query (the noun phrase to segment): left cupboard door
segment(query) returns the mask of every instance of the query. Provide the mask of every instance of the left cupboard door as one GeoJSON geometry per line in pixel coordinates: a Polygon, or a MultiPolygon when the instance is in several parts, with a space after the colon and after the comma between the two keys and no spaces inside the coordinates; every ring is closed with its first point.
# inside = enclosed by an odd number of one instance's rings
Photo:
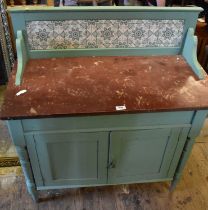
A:
{"type": "Polygon", "coordinates": [[[67,186],[71,185],[76,186],[83,186],[98,184],[106,184],[107,182],[108,136],[108,132],[97,132],[89,133],[43,133],[31,135],[26,138],[27,142],[28,150],[37,186],[37,187],[46,186],[50,187],[55,186],[67,186]],[[41,176],[40,178],[38,174],[41,176]]]}

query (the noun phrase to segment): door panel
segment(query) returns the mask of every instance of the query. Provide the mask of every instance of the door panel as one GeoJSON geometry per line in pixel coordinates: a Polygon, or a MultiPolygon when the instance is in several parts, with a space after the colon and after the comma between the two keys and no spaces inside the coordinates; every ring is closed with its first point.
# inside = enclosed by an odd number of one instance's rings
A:
{"type": "Polygon", "coordinates": [[[178,141],[178,137],[180,130],[179,128],[166,128],[162,129],[143,130],[131,131],[124,131],[112,132],[110,136],[110,141],[109,174],[108,179],[109,183],[137,182],[142,181],[154,179],[163,179],[167,178],[168,170],[178,141]]]}
{"type": "Polygon", "coordinates": [[[43,177],[43,182],[45,186],[60,185],[77,185],[100,184],[106,184],[107,179],[107,175],[108,133],[102,132],[96,133],[71,133],[41,134],[37,134],[33,135],[34,140],[38,159],[40,167],[41,172],[43,177]]]}

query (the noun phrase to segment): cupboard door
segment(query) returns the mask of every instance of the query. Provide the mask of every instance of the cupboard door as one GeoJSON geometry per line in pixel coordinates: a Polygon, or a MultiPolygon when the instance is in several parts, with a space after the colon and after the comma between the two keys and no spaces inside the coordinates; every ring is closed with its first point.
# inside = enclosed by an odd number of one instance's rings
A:
{"type": "Polygon", "coordinates": [[[28,152],[36,152],[39,165],[43,180],[43,186],[75,185],[106,184],[107,180],[107,168],[108,146],[108,133],[102,132],[95,133],[65,133],[43,134],[37,134],[33,135],[34,142],[35,148],[28,152]]]}
{"type": "Polygon", "coordinates": [[[170,129],[172,128],[165,128],[163,129],[142,130],[130,131],[124,131],[112,132],[110,136],[110,141],[109,162],[108,166],[109,170],[108,177],[108,183],[126,183],[159,180],[168,178],[168,172],[174,153],[178,140],[180,129],[178,128],[170,129]]]}

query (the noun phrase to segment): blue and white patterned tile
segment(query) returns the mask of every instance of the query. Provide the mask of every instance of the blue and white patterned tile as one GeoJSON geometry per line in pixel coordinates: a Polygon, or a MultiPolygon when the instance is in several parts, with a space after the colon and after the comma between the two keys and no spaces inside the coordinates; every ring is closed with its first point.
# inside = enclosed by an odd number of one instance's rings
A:
{"type": "Polygon", "coordinates": [[[159,44],[158,41],[159,32],[161,28],[161,24],[162,25],[160,21],[152,21],[150,22],[149,20],[149,22],[148,26],[149,24],[148,37],[148,47],[153,47],[158,45],[159,44]]]}
{"type": "Polygon", "coordinates": [[[79,21],[72,20],[67,22],[68,26],[65,30],[65,41],[71,44],[69,45],[72,46],[74,48],[85,48],[86,44],[86,38],[87,32],[86,27],[87,29],[87,24],[83,21],[79,21]]]}
{"type": "Polygon", "coordinates": [[[161,28],[158,38],[159,42],[164,46],[174,47],[175,46],[179,46],[181,42],[181,38],[180,40],[179,37],[182,37],[183,33],[182,27],[183,29],[183,24],[179,22],[177,22],[177,26],[175,22],[176,21],[172,22],[167,20],[164,20],[162,25],[161,28]]]}
{"type": "Polygon", "coordinates": [[[126,48],[128,45],[128,33],[129,35],[128,28],[128,21],[123,20],[119,20],[118,23],[118,29],[117,33],[118,39],[118,44],[115,46],[118,48],[126,48]]]}
{"type": "Polygon", "coordinates": [[[86,30],[86,48],[98,48],[97,43],[97,35],[98,37],[97,33],[98,35],[97,30],[97,24],[98,20],[88,20],[90,21],[86,21],[87,25],[86,30]]]}
{"type": "Polygon", "coordinates": [[[63,42],[64,44],[65,38],[65,31],[67,27],[67,25],[66,21],[54,21],[53,24],[53,28],[56,30],[53,30],[53,37],[55,41],[56,39],[56,42],[63,42]]]}
{"type": "Polygon", "coordinates": [[[102,20],[96,23],[97,38],[96,36],[97,41],[97,45],[101,48],[114,48],[115,44],[119,42],[117,41],[118,37],[117,35],[118,29],[118,23],[116,21],[110,20],[102,20]]]}
{"type": "Polygon", "coordinates": [[[50,21],[31,21],[33,22],[28,22],[26,26],[27,28],[27,34],[29,38],[28,40],[30,45],[31,47],[32,45],[32,49],[50,49],[50,44],[53,39],[54,33],[54,24],[50,21]]]}
{"type": "Polygon", "coordinates": [[[84,48],[125,48],[132,47],[130,48],[149,47],[172,47],[172,46],[176,47],[180,45],[183,34],[184,24],[183,20],[108,20],[68,20],[66,21],[32,21],[27,23],[28,42],[32,49],[53,49],[84,48]]]}
{"type": "Polygon", "coordinates": [[[129,26],[131,26],[128,32],[129,32],[128,40],[132,42],[131,43],[130,46],[133,47],[146,47],[144,46],[148,45],[148,36],[149,26],[149,22],[144,20],[137,20],[139,21],[135,21],[129,26]]]}

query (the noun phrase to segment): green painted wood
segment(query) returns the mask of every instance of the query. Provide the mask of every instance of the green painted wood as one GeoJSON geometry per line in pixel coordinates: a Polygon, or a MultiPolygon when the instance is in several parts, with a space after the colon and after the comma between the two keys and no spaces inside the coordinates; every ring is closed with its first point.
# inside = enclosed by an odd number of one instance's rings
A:
{"type": "Polygon", "coordinates": [[[30,193],[34,201],[37,201],[38,199],[34,177],[31,166],[30,160],[28,156],[28,152],[27,150],[26,143],[23,131],[21,120],[9,120],[11,121],[7,121],[7,124],[9,129],[10,135],[15,145],[18,156],[19,157],[21,166],[26,180],[26,184],[28,192],[30,193]]]}
{"type": "Polygon", "coordinates": [[[111,49],[113,48],[107,49],[68,49],[48,50],[31,50],[30,53],[30,58],[33,59],[43,58],[66,57],[71,57],[90,56],[135,56],[156,55],[174,55],[179,53],[181,49],[179,48],[172,47],[166,48],[158,48],[160,47],[155,48],[151,48],[145,47],[147,48],[117,48],[111,49]]]}
{"type": "Polygon", "coordinates": [[[27,149],[24,147],[20,146],[16,146],[16,150],[20,160],[21,165],[24,175],[26,182],[27,189],[29,193],[32,197],[34,201],[37,201],[38,199],[38,197],[35,182],[34,180],[32,171],[30,161],[28,157],[27,149]]]}
{"type": "Polygon", "coordinates": [[[139,11],[141,10],[145,12],[154,12],[152,11],[161,12],[173,12],[171,11],[178,12],[201,12],[203,9],[199,7],[153,7],[136,6],[138,7],[130,6],[126,6],[124,7],[120,6],[116,7],[112,6],[104,7],[106,6],[101,6],[97,7],[93,6],[84,7],[86,6],[72,7],[60,7],[46,6],[48,7],[42,6],[26,6],[28,7],[22,6],[18,7],[8,7],[8,11],[11,12],[16,13],[29,12],[35,12],[50,11],[55,12],[59,11],[61,12],[65,11],[70,12],[81,12],[86,11],[91,12],[99,10],[100,11],[109,11],[115,12],[120,11],[120,12],[132,10],[130,11],[139,11]]]}
{"type": "Polygon", "coordinates": [[[17,31],[24,31],[26,27],[25,23],[26,25],[25,20],[24,13],[12,13],[14,12],[8,14],[10,15],[12,22],[13,30],[15,38],[17,38],[17,31]]]}
{"type": "Polygon", "coordinates": [[[19,146],[23,146],[23,148],[26,144],[24,135],[23,131],[22,124],[21,120],[9,120],[8,119],[7,124],[9,131],[11,137],[14,144],[19,146]]]}
{"type": "Polygon", "coordinates": [[[175,172],[174,178],[171,185],[171,190],[173,190],[176,186],[179,181],[186,163],[191,153],[191,151],[195,142],[195,138],[198,136],[201,129],[203,125],[204,121],[208,114],[208,111],[206,110],[199,110],[201,111],[196,111],[192,121],[192,125],[191,129],[190,129],[184,146],[183,151],[181,154],[181,156],[175,172]]]}
{"type": "Polygon", "coordinates": [[[28,119],[22,120],[23,130],[27,133],[31,131],[42,131],[44,132],[49,131],[53,132],[55,130],[66,130],[77,131],[90,130],[88,129],[95,130],[114,130],[133,129],[144,128],[144,126],[177,126],[181,125],[190,127],[191,122],[193,117],[194,111],[181,111],[177,112],[166,112],[150,113],[128,114],[108,115],[98,116],[76,117],[55,118],[33,119],[28,119]]]}
{"type": "Polygon", "coordinates": [[[32,134],[54,134],[58,132],[59,133],[72,133],[89,132],[102,132],[117,131],[121,131],[138,130],[154,129],[167,128],[174,128],[183,127],[190,128],[191,126],[191,124],[179,124],[175,125],[162,125],[146,126],[128,127],[120,127],[108,128],[110,127],[102,128],[82,129],[78,129],[78,128],[73,130],[69,129],[61,130],[54,129],[56,130],[37,131],[30,131],[26,133],[25,132],[25,137],[32,134]]]}
{"type": "MultiPolygon", "coordinates": [[[[82,185],[61,185],[47,186],[43,186],[37,187],[37,190],[47,190],[60,189],[73,188],[86,187],[103,186],[110,186],[117,185],[117,183],[113,184],[115,183],[110,183],[106,184],[98,184],[82,185]]],[[[167,182],[173,180],[169,178],[161,179],[155,179],[149,180],[143,179],[145,180],[139,179],[141,180],[136,180],[133,182],[129,182],[119,183],[122,184],[126,184],[139,183],[143,183],[160,182],[167,182]]]]}
{"type": "Polygon", "coordinates": [[[26,136],[26,141],[28,153],[31,164],[32,169],[34,176],[35,182],[37,186],[42,186],[44,185],[43,181],[43,177],[41,172],[40,165],[38,158],[37,153],[35,142],[33,136],[34,135],[30,135],[26,136]]]}
{"type": "Polygon", "coordinates": [[[174,155],[172,159],[168,173],[168,177],[172,178],[174,176],[176,168],[178,164],[184,147],[187,137],[188,133],[190,129],[191,128],[182,128],[178,140],[177,146],[175,150],[174,155]]]}
{"type": "Polygon", "coordinates": [[[195,113],[195,114],[192,121],[192,128],[191,128],[189,133],[188,136],[188,137],[193,139],[197,137],[199,134],[204,122],[206,117],[207,117],[208,113],[208,110],[197,110],[195,113]]]}
{"type": "MultiPolygon", "coordinates": [[[[108,133],[99,132],[95,133],[58,134],[39,134],[34,135],[34,138],[37,151],[37,154],[43,178],[44,186],[63,185],[75,185],[98,184],[106,184],[107,180],[107,164],[108,142],[108,133]]],[[[33,150],[31,155],[35,156],[35,150],[33,150]]]]}
{"type": "Polygon", "coordinates": [[[94,186],[110,184],[137,183],[172,180],[174,175],[174,179],[172,186],[175,186],[180,177],[182,171],[191,149],[195,138],[198,134],[208,111],[200,111],[149,113],[117,115],[82,117],[30,120],[12,120],[8,122],[12,134],[16,145],[21,144],[24,146],[18,147],[18,153],[21,158],[24,169],[28,187],[28,191],[32,194],[33,198],[37,199],[36,189],[40,190],[47,189],[56,189],[72,187],[90,186],[94,186]],[[76,133],[61,133],[62,130],[77,131],[76,133]],[[120,165],[115,161],[115,169],[113,164],[109,164],[111,160],[120,161],[120,165]],[[108,133],[111,131],[110,145],[108,144],[108,133]],[[187,128],[180,126],[179,123],[186,123],[187,128]],[[89,131],[84,133],[79,132],[84,128],[89,131]],[[99,129],[106,129],[107,132],[98,132],[99,129]],[[20,138],[25,136],[27,144],[20,138]],[[140,130],[132,130],[138,126],[140,126],[140,130]],[[185,140],[189,132],[189,140],[185,140]],[[151,125],[153,129],[146,129],[151,125]],[[95,132],[88,132],[93,128],[95,132]],[[110,149],[108,158],[108,146],[110,149]],[[174,171],[177,165],[177,172],[174,171]],[[161,125],[161,129],[156,127],[161,125]],[[31,176],[35,178],[35,183],[31,176]],[[28,152],[29,157],[25,156],[28,152]],[[118,131],[112,131],[114,129],[118,131]]]}
{"type": "MultiPolygon", "coordinates": [[[[49,7],[35,7],[36,9],[30,7],[24,8],[23,7],[17,8],[11,8],[8,10],[12,18],[13,26],[16,35],[17,30],[22,30],[26,31],[25,25],[26,21],[39,20],[46,21],[52,20],[61,21],[66,20],[101,19],[109,20],[110,19],[114,20],[116,19],[120,20],[141,19],[159,20],[170,19],[181,19],[185,21],[184,30],[184,37],[181,45],[182,47],[185,38],[186,32],[190,27],[195,28],[196,23],[198,15],[201,10],[201,8],[196,7],[186,8],[154,7],[112,7],[71,7],[67,8],[63,7],[53,8],[49,7]],[[18,18],[22,20],[19,26],[18,18]],[[22,19],[24,17],[24,22],[22,19]]],[[[144,48],[131,50],[126,49],[126,51],[123,49],[112,49],[112,51],[99,49],[86,51],[77,49],[76,51],[72,50],[48,51],[43,52],[31,50],[30,53],[31,58],[41,58],[47,56],[51,57],[70,56],[74,56],[74,52],[76,52],[77,56],[96,55],[106,55],[110,53],[112,55],[158,55],[166,53],[167,54],[181,54],[181,47],[178,48],[157,48],[157,50],[148,49],[144,48]]]]}
{"type": "Polygon", "coordinates": [[[195,141],[195,139],[187,138],[185,144],[185,145],[181,154],[181,156],[175,172],[173,181],[172,181],[170,189],[171,191],[174,190],[181,177],[182,173],[182,172],[189,157],[195,141]]]}
{"type": "Polygon", "coordinates": [[[204,79],[206,74],[205,73],[202,67],[199,63],[197,59],[197,38],[198,37],[194,36],[194,29],[190,27],[187,33],[186,38],[182,52],[182,54],[194,72],[199,78],[200,79],[204,79]]]}
{"type": "MultiPolygon", "coordinates": [[[[78,7],[74,7],[68,10],[58,10],[60,9],[54,11],[53,8],[48,10],[43,10],[44,12],[41,12],[42,10],[36,11],[35,12],[31,10],[27,11],[21,11],[25,13],[25,21],[40,20],[59,20],[94,19],[107,19],[105,20],[112,19],[124,19],[124,12],[125,14],[125,20],[136,19],[150,19],[154,20],[175,19],[180,19],[185,20],[184,31],[184,36],[183,43],[185,38],[186,32],[190,27],[195,28],[199,12],[202,10],[198,7],[187,8],[183,8],[179,7],[179,8],[173,7],[175,8],[161,7],[163,8],[155,7],[96,7],[84,7],[82,8],[78,7]],[[53,14],[55,11],[55,15],[53,14]]],[[[167,48],[167,53],[174,53],[175,50],[175,54],[179,54],[181,51],[181,49],[172,49],[167,48]]],[[[154,54],[151,51],[145,50],[144,54],[139,53],[143,55],[150,55],[154,54]]],[[[31,50],[31,56],[36,58],[37,53],[31,50]]],[[[158,48],[161,55],[165,49],[158,48]]],[[[99,53],[104,52],[106,51],[99,51],[99,53]]],[[[82,53],[85,51],[80,51],[78,52],[82,53]]],[[[63,53],[67,52],[63,50],[63,53]]],[[[143,49],[140,50],[143,51],[143,49]]]]}
{"type": "Polygon", "coordinates": [[[174,153],[177,143],[178,136],[180,132],[180,128],[170,129],[172,128],[166,128],[164,129],[143,130],[135,131],[128,131],[112,132],[110,138],[109,166],[108,183],[114,183],[133,182],[136,180],[149,180],[156,179],[167,178],[168,172],[172,157],[174,153]]]}
{"type": "MultiPolygon", "coordinates": [[[[104,10],[100,9],[100,5],[96,10],[91,11],[84,7],[82,11],[78,10],[70,11],[40,11],[36,11],[32,12],[30,11],[26,12],[22,11],[24,14],[25,18],[27,21],[38,20],[58,20],[62,21],[64,20],[68,20],[99,19],[111,20],[116,19],[121,20],[126,19],[124,20],[137,19],[139,20],[144,19],[161,20],[168,19],[166,20],[177,19],[184,19],[188,21],[186,24],[195,27],[194,23],[196,23],[195,18],[197,18],[197,16],[199,12],[198,10],[190,11],[180,10],[182,11],[176,11],[175,8],[172,8],[171,11],[165,10],[166,11],[161,11],[156,8],[158,10],[152,11],[148,11],[144,10],[145,6],[139,9],[134,10],[134,8],[130,8],[128,9],[125,7],[123,7],[119,10],[117,7],[116,10],[112,10],[108,7],[104,10]],[[191,18],[194,22],[189,21],[188,18],[191,18]],[[124,12],[125,14],[125,19],[124,16],[124,12]],[[56,16],[53,15],[55,14],[56,16]]],[[[12,11],[9,13],[13,13],[12,11]]]]}
{"type": "Polygon", "coordinates": [[[15,81],[15,85],[20,85],[21,83],[22,78],[25,67],[29,58],[28,53],[27,55],[27,50],[23,35],[22,31],[17,31],[16,47],[17,53],[18,63],[16,77],[15,81]]]}

